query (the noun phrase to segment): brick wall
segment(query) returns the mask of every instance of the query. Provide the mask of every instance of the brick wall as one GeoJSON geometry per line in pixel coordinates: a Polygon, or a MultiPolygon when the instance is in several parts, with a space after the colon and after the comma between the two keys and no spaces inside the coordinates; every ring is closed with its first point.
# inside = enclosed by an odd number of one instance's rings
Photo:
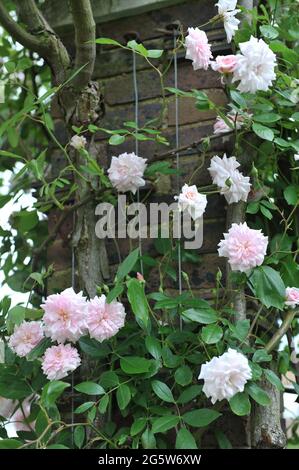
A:
{"type": "MultiPolygon", "coordinates": [[[[147,48],[166,48],[170,54],[162,60],[169,60],[174,39],[163,31],[174,21],[179,20],[185,29],[189,26],[196,26],[205,22],[215,14],[213,0],[191,0],[181,4],[97,25],[97,36],[109,37],[124,43],[135,33],[147,48]]],[[[94,78],[100,82],[104,96],[106,112],[100,126],[112,129],[122,127],[124,121],[134,120],[134,111],[132,73],[132,53],[117,48],[98,46],[94,78]]],[[[216,195],[210,197],[204,219],[204,243],[199,251],[200,261],[195,264],[183,263],[183,270],[189,274],[192,287],[201,290],[201,294],[208,296],[213,285],[218,267],[223,268],[223,263],[216,253],[217,245],[225,228],[225,199],[216,195]]],[[[186,91],[195,88],[205,91],[219,105],[225,104],[226,97],[221,85],[219,75],[211,70],[194,72],[190,61],[184,60],[184,53],[180,52],[178,60],[178,87],[186,91]]],[[[190,99],[179,99],[180,145],[188,144],[211,134],[215,116],[213,111],[198,111],[190,99]]],[[[140,125],[155,117],[161,108],[161,90],[158,76],[141,57],[137,62],[140,105],[140,125]]],[[[48,254],[49,263],[54,263],[56,273],[49,284],[49,290],[62,289],[70,283],[70,259],[69,236],[71,229],[71,219],[61,229],[60,236],[49,249],[48,254]]],[[[134,150],[133,140],[116,147],[108,145],[106,133],[96,134],[93,151],[102,166],[108,167],[112,155],[134,150]]],[[[231,142],[226,137],[213,142],[211,150],[207,155],[203,167],[192,180],[192,184],[204,186],[212,183],[207,170],[211,155],[230,150],[231,142]]],[[[175,194],[175,177],[165,175],[149,200],[160,202],[172,202],[175,194]]],[[[181,183],[187,182],[200,162],[200,155],[196,149],[181,152],[180,159],[182,172],[181,183]]],[[[166,110],[163,120],[163,130],[170,143],[171,148],[175,147],[175,121],[174,98],[168,93],[166,110]]],[[[207,30],[213,53],[229,53],[223,29],[207,30]]],[[[165,151],[165,147],[151,142],[139,142],[139,156],[147,158],[150,163],[156,153],[165,151]]],[[[54,102],[53,111],[57,135],[63,143],[66,139],[62,118],[54,102]]],[[[117,267],[118,257],[114,242],[108,240],[107,245],[112,277],[117,267]]],[[[65,164],[60,151],[53,148],[52,157],[54,173],[65,164]]],[[[73,33],[71,28],[65,28],[64,39],[70,51],[73,51],[73,33]]],[[[143,241],[144,251],[156,257],[153,239],[143,241]]],[[[129,251],[129,240],[119,240],[119,249],[123,259],[129,251]]],[[[150,278],[150,288],[158,288],[158,272],[152,271],[150,278]]],[[[165,86],[174,86],[173,71],[171,67],[165,80],[165,86]]],[[[167,278],[165,286],[172,290],[176,287],[172,280],[167,278]]],[[[53,225],[57,216],[55,211],[50,215],[49,226],[53,225]]]]}

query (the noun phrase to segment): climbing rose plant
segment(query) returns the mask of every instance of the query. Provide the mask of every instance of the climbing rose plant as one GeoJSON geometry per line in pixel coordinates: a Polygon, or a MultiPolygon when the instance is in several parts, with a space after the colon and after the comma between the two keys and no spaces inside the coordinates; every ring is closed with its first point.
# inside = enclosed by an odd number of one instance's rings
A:
{"type": "MultiPolygon", "coordinates": [[[[43,149],[36,158],[19,157],[14,151],[19,145],[11,123],[22,122],[23,131],[31,140],[32,120],[37,119],[53,138],[47,98],[57,92],[52,90],[37,102],[28,94],[17,117],[8,118],[0,131],[7,139],[9,150],[1,150],[5,169],[14,158],[24,161],[22,168],[11,166],[15,173],[12,196],[1,196],[1,206],[36,181],[40,182],[39,196],[44,201],[36,203],[32,211],[21,211],[13,215],[10,221],[13,232],[2,230],[1,265],[8,285],[15,290],[31,291],[30,305],[10,307],[10,297],[3,297],[1,304],[1,333],[5,348],[5,361],[0,366],[0,448],[161,448],[196,449],[203,444],[206,431],[212,431],[218,446],[226,448],[232,447],[227,435],[213,424],[232,413],[241,416],[250,415],[253,404],[271,407],[271,400],[263,386],[265,381],[280,391],[284,390],[280,377],[290,370],[295,374],[294,389],[299,393],[297,361],[292,339],[298,332],[297,316],[299,307],[298,234],[299,185],[298,180],[299,127],[298,34],[296,4],[271,2],[251,12],[251,21],[240,22],[242,7],[238,8],[236,0],[218,0],[211,23],[223,24],[234,54],[213,57],[207,34],[201,27],[181,27],[177,39],[176,50],[182,50],[200,79],[201,70],[211,68],[218,73],[228,97],[227,107],[220,108],[203,92],[167,88],[168,92],[186,99],[194,98],[198,110],[214,109],[217,115],[213,134],[200,141],[203,162],[207,159],[212,140],[227,135],[234,141],[232,154],[213,155],[209,162],[210,186],[202,189],[187,181],[182,181],[181,191],[175,197],[180,211],[187,211],[195,221],[204,215],[211,194],[220,193],[231,208],[245,207],[246,221],[232,221],[219,242],[218,255],[226,259],[229,267],[227,283],[219,268],[209,302],[192,292],[187,273],[183,272],[184,289],[181,295],[170,294],[164,287],[165,277],[177,280],[178,241],[157,239],[155,245],[161,259],[153,258],[135,248],[119,266],[113,284],[97,286],[98,295],[90,299],[70,286],[61,292],[44,297],[44,285],[53,273],[51,267],[32,272],[25,261],[47,237],[44,219],[37,216],[55,207],[61,210],[67,200],[59,200],[59,188],[66,187],[69,197],[75,190],[63,172],[50,183],[45,177],[47,163],[43,149]],[[160,281],[157,292],[149,292],[147,284],[152,268],[159,269],[160,281]],[[236,294],[242,295],[247,304],[247,311],[240,310],[235,301],[236,294]],[[7,423],[14,423],[17,437],[8,438],[7,423]],[[288,331],[288,344],[278,349],[281,338],[288,331]],[[12,253],[22,247],[23,251],[17,255],[15,267],[12,253]],[[42,233],[41,241],[34,232],[42,233]]],[[[118,193],[136,193],[145,183],[175,172],[171,164],[161,160],[150,165],[141,155],[133,153],[115,154],[107,171],[92,160],[86,147],[86,134],[101,131],[110,135],[109,143],[116,146],[133,137],[169,145],[160,127],[149,126],[139,129],[131,122],[124,124],[124,129],[101,129],[92,124],[79,128],[73,127],[73,136],[63,150],[67,155],[70,147],[86,158],[87,168],[77,168],[70,162],[67,170],[80,177],[85,170],[98,177],[102,185],[100,200],[115,201],[118,193]]],[[[165,103],[164,73],[154,63],[166,51],[149,49],[133,40],[124,45],[108,38],[97,38],[96,43],[103,46],[111,44],[140,56],[159,74],[165,103]]],[[[7,94],[11,93],[10,73],[36,66],[25,51],[11,51],[11,42],[6,38],[3,46],[4,54],[13,53],[15,71],[11,60],[7,60],[3,74],[7,80],[7,94]]],[[[200,264],[198,254],[181,248],[182,260],[200,264]]],[[[45,83],[49,77],[41,70],[45,83]]],[[[40,142],[46,144],[41,133],[40,142]]]]}

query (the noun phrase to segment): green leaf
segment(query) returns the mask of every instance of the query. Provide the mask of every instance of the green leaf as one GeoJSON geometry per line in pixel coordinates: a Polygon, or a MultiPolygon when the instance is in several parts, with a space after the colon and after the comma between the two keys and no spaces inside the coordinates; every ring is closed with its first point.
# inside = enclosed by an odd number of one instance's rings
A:
{"type": "MultiPolygon", "coordinates": [[[[258,122],[265,123],[272,123],[276,122],[281,119],[281,116],[279,114],[273,113],[262,113],[264,114],[254,115],[253,120],[258,122]]],[[[269,140],[268,138],[267,140],[269,140]]]]}
{"type": "Polygon", "coordinates": [[[74,430],[74,442],[76,446],[80,449],[83,445],[85,438],[85,431],[84,426],[80,425],[78,426],[76,426],[74,430]]]}
{"type": "Polygon", "coordinates": [[[175,375],[175,382],[182,386],[185,386],[191,383],[192,381],[192,372],[189,366],[183,365],[176,370],[175,375]]]}
{"type": "Polygon", "coordinates": [[[184,414],[181,418],[185,421],[184,422],[191,426],[196,427],[203,427],[207,426],[214,421],[220,417],[221,415],[222,414],[217,411],[212,409],[207,409],[203,408],[201,409],[193,410],[184,414]]]}
{"type": "Polygon", "coordinates": [[[119,379],[117,375],[114,371],[106,371],[101,374],[100,381],[101,385],[106,389],[109,389],[114,387],[119,384],[119,379]]]}
{"type": "Polygon", "coordinates": [[[117,402],[120,409],[121,410],[125,409],[131,399],[131,391],[127,384],[121,384],[118,388],[116,394],[117,402]]]}
{"type": "Polygon", "coordinates": [[[127,283],[127,296],[131,306],[134,314],[138,323],[142,328],[147,329],[149,322],[149,311],[147,299],[145,295],[144,288],[144,284],[137,279],[132,277],[127,283]]]}
{"type": "Polygon", "coordinates": [[[0,364],[0,396],[5,398],[9,398],[15,400],[19,400],[23,399],[27,397],[32,394],[32,389],[25,380],[17,371],[15,367],[9,367],[3,364],[0,364]]]}
{"type": "Polygon", "coordinates": [[[148,52],[146,48],[140,43],[138,43],[134,40],[132,40],[127,43],[127,47],[128,47],[133,50],[137,52],[143,56],[144,57],[148,57],[148,52]]]}
{"type": "Polygon", "coordinates": [[[32,361],[42,356],[48,347],[50,347],[51,343],[51,339],[49,338],[43,338],[38,345],[34,347],[26,357],[28,361],[32,361]]]}
{"type": "Polygon", "coordinates": [[[288,204],[294,206],[298,203],[299,197],[299,190],[298,186],[292,185],[290,185],[284,189],[284,197],[288,204]]]}
{"type": "Polygon", "coordinates": [[[142,435],[141,438],[142,445],[144,449],[155,449],[156,447],[156,442],[155,437],[152,431],[148,428],[146,428],[146,429],[142,435]]]}
{"type": "Polygon", "coordinates": [[[193,308],[186,310],[182,312],[182,317],[185,319],[202,324],[208,324],[215,323],[218,319],[217,312],[215,311],[209,306],[209,307],[202,309],[193,309],[193,308]]]}
{"type": "Polygon", "coordinates": [[[162,55],[164,51],[162,50],[158,50],[160,49],[155,50],[149,49],[151,50],[147,50],[147,56],[150,58],[160,58],[162,55]]]}
{"type": "Polygon", "coordinates": [[[81,350],[92,357],[98,358],[102,358],[107,356],[110,352],[110,347],[106,344],[102,344],[97,341],[94,339],[86,337],[82,337],[81,339],[80,337],[79,343],[81,350]]]}
{"type": "Polygon", "coordinates": [[[152,431],[154,434],[157,433],[163,433],[174,427],[179,423],[180,419],[178,416],[171,415],[167,415],[153,420],[152,427],[152,431]]]}
{"type": "Polygon", "coordinates": [[[231,90],[230,94],[233,101],[238,104],[241,109],[247,108],[247,104],[245,99],[244,98],[241,93],[235,90],[231,90]]]}
{"type": "Polygon", "coordinates": [[[154,337],[148,336],[147,336],[145,340],[145,344],[147,351],[151,354],[154,359],[159,360],[161,357],[162,352],[161,345],[158,339],[154,337]]]}
{"type": "Polygon", "coordinates": [[[175,449],[184,449],[182,450],[189,449],[198,449],[196,442],[193,436],[189,430],[185,428],[182,428],[178,431],[176,439],[175,449]]]}
{"type": "Polygon", "coordinates": [[[222,337],[223,335],[223,331],[221,327],[217,325],[213,324],[209,325],[202,328],[202,332],[201,334],[203,341],[207,344],[214,344],[218,342],[222,337]]]}
{"type": "Polygon", "coordinates": [[[53,406],[58,398],[59,398],[66,388],[70,387],[70,384],[67,383],[62,381],[51,381],[44,386],[43,389],[41,397],[41,401],[46,408],[49,408],[53,406]]]}
{"type": "Polygon", "coordinates": [[[0,449],[16,449],[23,445],[23,442],[13,438],[9,439],[1,439],[0,442],[0,449]]]}
{"type": "Polygon", "coordinates": [[[109,402],[109,395],[104,395],[99,401],[98,409],[101,414],[104,414],[106,412],[109,402]]]}
{"type": "Polygon", "coordinates": [[[91,408],[95,405],[95,402],[91,401],[90,401],[82,404],[77,407],[74,412],[76,414],[80,414],[85,412],[91,408]]]}
{"type": "Polygon", "coordinates": [[[95,41],[96,44],[107,45],[114,45],[122,47],[122,45],[120,43],[115,40],[108,38],[100,37],[102,38],[97,38],[95,41]]]}
{"type": "Polygon", "coordinates": [[[144,428],[146,426],[147,420],[146,418],[140,417],[141,418],[137,418],[132,424],[130,430],[130,434],[132,437],[140,433],[144,428]]]}
{"type": "Polygon", "coordinates": [[[283,282],[279,273],[272,268],[268,266],[262,266],[255,269],[252,274],[250,280],[254,288],[255,294],[258,298],[267,308],[271,307],[275,307],[283,311],[285,299],[285,287],[283,282]]]}
{"type": "Polygon", "coordinates": [[[170,403],[175,403],[175,401],[172,392],[168,386],[164,383],[160,381],[156,380],[153,380],[151,384],[153,390],[156,395],[163,401],[170,403]]]}
{"type": "Polygon", "coordinates": [[[109,139],[109,144],[112,145],[118,145],[122,144],[125,140],[125,136],[117,134],[113,134],[109,139]]]}
{"type": "Polygon", "coordinates": [[[120,360],[120,366],[123,372],[130,375],[139,374],[145,373],[149,371],[150,368],[152,363],[148,360],[141,357],[132,356],[128,356],[126,357],[122,357],[120,360]]]}
{"type": "Polygon", "coordinates": [[[193,385],[189,387],[182,392],[177,401],[180,404],[185,404],[192,401],[193,400],[202,392],[202,386],[198,385],[193,385]]]}
{"type": "Polygon", "coordinates": [[[231,443],[224,433],[220,430],[219,429],[215,431],[215,435],[220,449],[230,449],[232,448],[232,444],[231,443]]]}
{"type": "Polygon", "coordinates": [[[86,381],[79,384],[74,387],[76,391],[86,394],[91,395],[101,395],[105,393],[105,391],[103,388],[103,387],[96,383],[90,381],[86,381]]]}
{"type": "Polygon", "coordinates": [[[284,392],[284,386],[281,381],[280,379],[272,370],[268,369],[264,369],[263,372],[267,380],[273,385],[277,388],[277,390],[284,392]]]}
{"type": "Polygon", "coordinates": [[[253,123],[252,128],[252,129],[256,135],[257,135],[262,139],[270,141],[273,141],[274,137],[274,133],[273,130],[260,124],[253,123]]]}
{"type": "Polygon", "coordinates": [[[264,349],[258,349],[260,350],[256,350],[252,358],[252,361],[257,363],[264,362],[270,362],[272,359],[272,355],[268,354],[266,350],[264,349]]]}
{"type": "Polygon", "coordinates": [[[260,387],[257,384],[253,383],[249,383],[251,384],[247,384],[246,389],[249,395],[258,403],[263,406],[268,406],[271,402],[271,400],[268,394],[260,387]]]}
{"type": "Polygon", "coordinates": [[[137,248],[131,252],[119,266],[117,272],[116,277],[118,282],[121,282],[125,277],[125,276],[131,272],[139,258],[139,248],[137,248]]]}
{"type": "Polygon", "coordinates": [[[270,25],[264,25],[260,26],[260,31],[263,36],[264,37],[268,39],[274,39],[278,37],[279,36],[279,32],[277,29],[270,25]]]}
{"type": "Polygon", "coordinates": [[[251,410],[251,406],[250,401],[246,392],[242,392],[241,394],[240,392],[235,395],[229,400],[230,407],[234,414],[241,416],[249,415],[251,410]]]}
{"type": "Polygon", "coordinates": [[[116,284],[113,289],[109,292],[106,299],[107,303],[111,303],[113,300],[121,295],[124,289],[124,286],[121,284],[116,284]]]}

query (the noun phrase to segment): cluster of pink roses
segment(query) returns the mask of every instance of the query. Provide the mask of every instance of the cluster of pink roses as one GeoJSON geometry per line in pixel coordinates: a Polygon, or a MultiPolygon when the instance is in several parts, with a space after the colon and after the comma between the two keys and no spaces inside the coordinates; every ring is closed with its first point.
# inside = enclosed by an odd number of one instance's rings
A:
{"type": "Polygon", "coordinates": [[[45,352],[42,363],[42,369],[49,380],[57,380],[66,376],[80,365],[81,361],[77,349],[68,343],[75,343],[82,336],[88,334],[97,341],[101,342],[114,336],[124,325],[126,313],[123,305],[119,302],[115,301],[108,303],[105,295],[96,297],[89,301],[81,293],[76,293],[70,287],[59,294],[50,295],[42,306],[44,312],[43,321],[25,321],[15,327],[14,332],[9,340],[9,345],[14,352],[21,357],[26,356],[45,336],[58,343],[48,348],[45,352]]]}

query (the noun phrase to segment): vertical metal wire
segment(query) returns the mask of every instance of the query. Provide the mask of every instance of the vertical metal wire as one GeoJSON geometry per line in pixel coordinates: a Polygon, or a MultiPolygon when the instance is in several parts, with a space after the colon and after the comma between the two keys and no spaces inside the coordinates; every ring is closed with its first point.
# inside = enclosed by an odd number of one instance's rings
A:
{"type": "MultiPolygon", "coordinates": [[[[174,84],[175,88],[178,88],[178,78],[177,55],[176,49],[177,35],[177,29],[173,29],[174,35],[173,41],[174,49],[174,84]]],[[[179,146],[179,105],[178,96],[179,95],[175,94],[175,122],[176,144],[176,148],[180,147],[179,146]]],[[[179,294],[182,295],[182,270],[181,247],[181,240],[179,237],[178,242],[178,274],[179,294]]],[[[180,169],[180,156],[178,151],[176,154],[176,167],[177,171],[181,170],[180,169]]],[[[178,171],[177,177],[177,194],[181,193],[180,192],[180,176],[178,171]]],[[[180,316],[180,329],[182,329],[182,320],[180,316]]],[[[178,223],[181,224],[181,218],[178,218],[178,223]]]]}
{"type": "MultiPolygon", "coordinates": [[[[133,49],[133,82],[134,92],[135,114],[135,121],[136,127],[135,134],[139,133],[138,132],[139,122],[139,104],[138,85],[137,81],[136,58],[136,54],[133,49]]],[[[140,213],[138,210],[139,222],[138,220],[139,228],[139,246],[140,260],[140,264],[141,274],[143,275],[142,249],[141,226],[140,213]]],[[[135,154],[138,155],[139,147],[139,142],[136,134],[135,141],[135,154]]],[[[138,187],[137,192],[137,202],[139,205],[140,199],[140,192],[138,187]]]]}
{"type": "MultiPolygon", "coordinates": [[[[72,447],[74,447],[74,372],[72,372],[71,377],[71,426],[72,424],[71,429],[72,447]]],[[[71,280],[72,288],[75,289],[75,250],[73,245],[72,243],[71,256],[71,280]]],[[[73,216],[73,229],[74,231],[76,220],[76,216],[74,211],[73,216]]]]}

